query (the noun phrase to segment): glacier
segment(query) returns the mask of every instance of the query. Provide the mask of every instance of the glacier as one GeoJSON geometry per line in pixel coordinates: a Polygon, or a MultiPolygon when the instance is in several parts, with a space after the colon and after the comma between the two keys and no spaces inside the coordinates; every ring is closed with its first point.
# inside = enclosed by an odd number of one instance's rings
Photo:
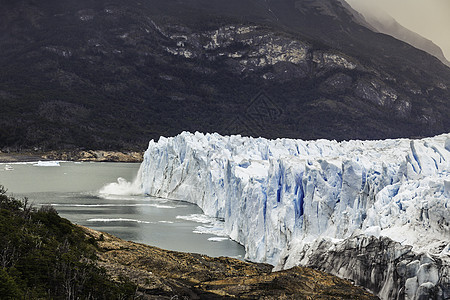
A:
{"type": "Polygon", "coordinates": [[[446,299],[450,294],[450,133],[423,139],[396,139],[377,141],[362,141],[356,140],[339,142],[324,140],[309,141],[289,139],[270,139],[183,132],[177,136],[150,141],[133,188],[152,196],[187,201],[197,204],[206,215],[224,220],[224,232],[232,239],[245,246],[247,260],[270,263],[277,269],[289,268],[296,265],[311,266],[351,280],[369,289],[383,299],[419,299],[430,296],[446,299]]]}

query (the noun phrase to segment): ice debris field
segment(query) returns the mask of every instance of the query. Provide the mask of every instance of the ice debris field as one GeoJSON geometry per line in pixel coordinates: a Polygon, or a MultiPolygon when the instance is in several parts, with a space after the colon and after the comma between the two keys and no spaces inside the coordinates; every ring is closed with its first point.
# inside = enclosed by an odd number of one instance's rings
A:
{"type": "MultiPolygon", "coordinates": [[[[346,141],[340,142],[324,140],[310,141],[287,139],[271,140],[260,138],[182,132],[179,136],[168,138],[161,137],[158,142],[150,142],[133,189],[152,196],[188,201],[197,204],[206,215],[223,219],[226,235],[245,246],[246,258],[253,261],[266,262],[281,268],[287,268],[301,263],[299,253],[304,253],[320,240],[336,245],[354,236],[388,237],[402,245],[411,245],[416,253],[430,252],[436,257],[448,260],[450,249],[450,134],[417,140],[399,139],[376,141],[346,141]]],[[[416,285],[411,296],[419,289],[416,285]]],[[[437,284],[436,280],[430,280],[432,284],[437,284]]]]}

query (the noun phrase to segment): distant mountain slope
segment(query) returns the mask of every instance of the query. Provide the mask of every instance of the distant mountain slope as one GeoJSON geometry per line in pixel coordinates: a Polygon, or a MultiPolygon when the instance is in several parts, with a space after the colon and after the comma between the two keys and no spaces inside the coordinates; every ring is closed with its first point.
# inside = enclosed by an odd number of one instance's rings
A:
{"type": "MultiPolygon", "coordinates": [[[[381,10],[374,10],[376,11],[370,10],[364,10],[360,11],[365,15],[362,19],[358,18],[358,22],[362,25],[379,32],[390,35],[413,46],[430,54],[438,58],[441,62],[450,67],[450,62],[446,58],[441,48],[431,41],[399,24],[395,19],[385,12],[381,10]]],[[[356,13],[355,16],[359,16],[356,13]]]]}
{"type": "Polygon", "coordinates": [[[19,0],[5,2],[0,13],[0,149],[9,150],[32,148],[48,149],[97,148],[110,149],[143,148],[151,138],[174,135],[184,130],[272,137],[348,139],[353,138],[366,139],[396,137],[427,136],[450,131],[450,69],[431,56],[391,37],[375,33],[357,23],[351,13],[336,0],[271,1],[255,0],[126,1],[122,0],[50,0],[46,1],[19,0]]]}

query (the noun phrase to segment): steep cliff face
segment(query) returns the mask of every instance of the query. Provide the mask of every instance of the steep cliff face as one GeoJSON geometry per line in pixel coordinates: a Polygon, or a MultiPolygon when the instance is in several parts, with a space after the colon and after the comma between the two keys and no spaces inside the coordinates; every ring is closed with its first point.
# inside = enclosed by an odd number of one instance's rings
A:
{"type": "Polygon", "coordinates": [[[4,108],[0,112],[0,147],[13,150],[34,147],[44,150],[51,148],[123,149],[144,147],[149,138],[157,138],[161,135],[175,135],[184,130],[271,137],[348,139],[353,138],[380,138],[404,136],[429,136],[449,131],[450,70],[432,57],[406,44],[384,35],[377,34],[356,22],[354,17],[338,0],[321,1],[221,1],[217,0],[175,1],[114,1],[69,0],[44,2],[20,0],[6,2],[0,13],[0,97],[4,108]]]}
{"type": "Polygon", "coordinates": [[[300,264],[331,273],[342,278],[352,279],[356,284],[367,288],[384,299],[447,299],[450,295],[450,260],[448,255],[441,255],[440,250],[449,247],[447,242],[442,242],[433,254],[412,252],[412,246],[406,246],[385,237],[364,236],[359,235],[336,244],[327,240],[316,241],[314,245],[302,250],[295,254],[296,260],[300,259],[300,264]]]}
{"type": "Polygon", "coordinates": [[[385,299],[407,296],[418,300],[424,295],[440,297],[450,292],[448,281],[450,240],[449,187],[450,134],[419,140],[350,141],[340,142],[323,140],[311,141],[281,139],[273,140],[185,132],[173,138],[161,138],[157,143],[151,141],[133,188],[153,196],[188,201],[199,205],[207,215],[224,219],[226,234],[246,247],[246,259],[276,265],[277,269],[293,267],[299,264],[312,266],[355,281],[385,299]]]}

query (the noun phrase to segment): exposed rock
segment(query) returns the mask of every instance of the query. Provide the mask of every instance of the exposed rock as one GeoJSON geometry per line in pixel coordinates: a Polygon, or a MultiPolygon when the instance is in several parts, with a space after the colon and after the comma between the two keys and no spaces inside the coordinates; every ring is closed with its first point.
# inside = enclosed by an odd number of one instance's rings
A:
{"type": "Polygon", "coordinates": [[[344,57],[342,54],[326,52],[316,51],[313,56],[313,62],[315,62],[319,68],[337,68],[353,70],[357,68],[357,63],[353,62],[348,58],[344,57]]]}
{"type": "Polygon", "coordinates": [[[370,101],[380,106],[384,106],[391,107],[398,97],[397,92],[393,89],[387,86],[383,83],[372,80],[367,81],[365,80],[359,80],[355,92],[357,96],[370,101]]]}
{"type": "Polygon", "coordinates": [[[143,158],[143,153],[130,151],[131,152],[109,151],[102,151],[98,150],[96,151],[91,150],[87,151],[73,151],[69,152],[53,151],[49,153],[42,156],[45,159],[55,160],[74,161],[83,161],[106,162],[142,162],[143,158]]]}
{"type": "Polygon", "coordinates": [[[143,158],[143,152],[127,151],[101,151],[99,150],[95,151],[91,150],[87,151],[54,151],[42,153],[37,150],[33,152],[31,151],[8,151],[7,148],[4,152],[0,151],[0,162],[33,162],[41,160],[50,160],[73,161],[111,162],[126,162],[135,163],[142,162],[143,158]]]}
{"type": "Polygon", "coordinates": [[[234,65],[236,73],[243,73],[254,72],[262,68],[274,66],[275,75],[266,74],[265,79],[277,79],[281,81],[287,80],[286,75],[290,78],[302,78],[312,72],[323,74],[330,70],[337,69],[346,69],[353,70],[358,67],[358,63],[342,54],[335,52],[313,51],[311,46],[307,43],[284,36],[278,36],[273,33],[268,33],[264,27],[250,26],[223,26],[216,30],[207,32],[196,32],[187,34],[188,28],[170,25],[164,28],[164,32],[170,32],[169,38],[176,42],[176,47],[164,47],[165,51],[171,54],[188,58],[206,58],[211,61],[215,61],[221,58],[225,58],[236,62],[229,61],[228,65],[234,65]],[[314,72],[312,68],[314,63],[314,72]]]}
{"type": "Polygon", "coordinates": [[[409,117],[411,113],[412,105],[410,101],[408,100],[402,99],[400,99],[395,102],[395,109],[398,117],[405,118],[409,117]]]}
{"type": "Polygon", "coordinates": [[[198,254],[185,253],[163,250],[155,247],[124,241],[106,233],[102,233],[85,227],[81,227],[87,235],[97,240],[98,248],[99,265],[105,268],[113,278],[126,277],[139,286],[139,291],[144,299],[219,299],[228,298],[251,299],[378,299],[362,289],[354,286],[348,281],[308,268],[295,267],[289,270],[277,272],[271,272],[273,266],[265,264],[248,263],[235,259],[223,257],[213,258],[198,254]]]}
{"type": "Polygon", "coordinates": [[[358,285],[364,286],[383,299],[408,299],[412,300],[425,299],[448,299],[450,295],[450,256],[432,255],[425,253],[415,253],[410,246],[404,246],[385,237],[376,237],[356,236],[335,244],[331,241],[321,240],[302,253],[302,264],[311,267],[354,281],[358,285]]]}
{"type": "Polygon", "coordinates": [[[323,92],[331,94],[337,94],[345,92],[347,89],[351,88],[353,80],[351,77],[345,74],[341,73],[337,73],[330,77],[321,84],[320,88],[323,92]]]}

